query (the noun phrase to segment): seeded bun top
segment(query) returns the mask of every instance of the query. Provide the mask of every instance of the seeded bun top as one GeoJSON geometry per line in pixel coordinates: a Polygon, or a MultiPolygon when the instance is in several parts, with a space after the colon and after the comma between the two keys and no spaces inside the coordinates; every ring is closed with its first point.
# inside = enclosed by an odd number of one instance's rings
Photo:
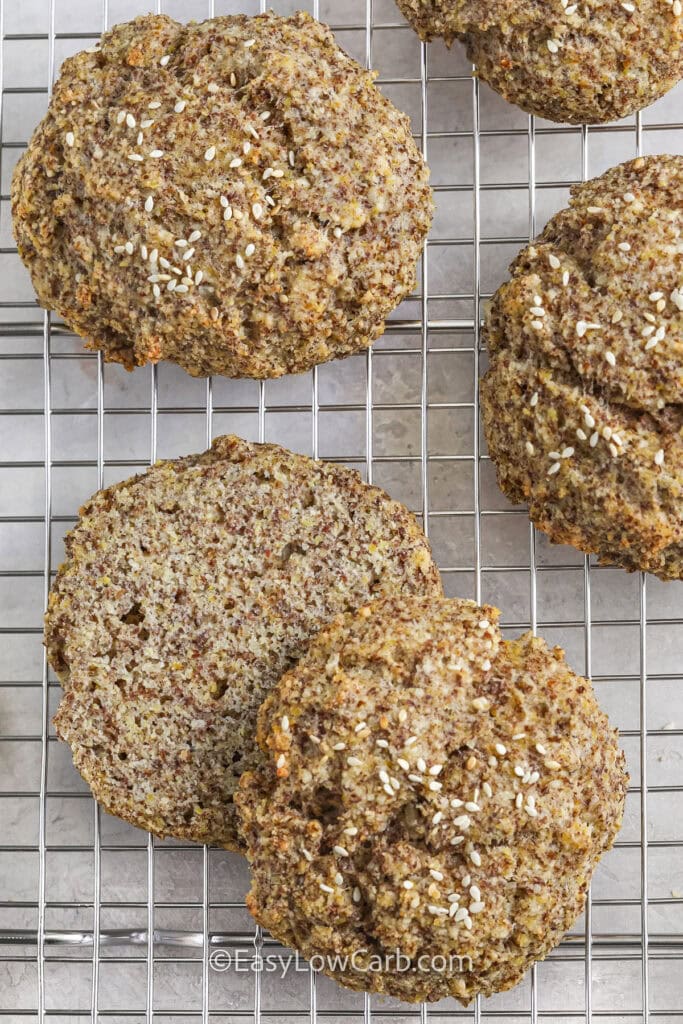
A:
{"type": "Polygon", "coordinates": [[[58,312],[93,347],[128,367],[170,358],[194,375],[218,374],[264,378],[306,370],[312,365],[365,348],[383,332],[385,318],[414,286],[416,262],[433,213],[427,169],[414,143],[408,120],[375,87],[372,76],[340,50],[329,30],[301,11],[292,17],[231,15],[184,26],[161,14],[140,17],[103,35],[101,46],[66,60],[46,114],[16,170],[12,190],[14,229],[20,254],[29,269],[41,304],[58,312]]]}
{"type": "Polygon", "coordinates": [[[423,40],[441,36],[450,44],[455,37],[465,43],[469,59],[476,65],[479,76],[501,95],[524,110],[554,121],[577,123],[600,123],[621,118],[650,105],[683,77],[683,24],[681,0],[558,0],[554,4],[525,0],[410,0],[396,0],[401,11],[423,40]]]}
{"type": "Polygon", "coordinates": [[[557,543],[568,543],[629,570],[644,569],[666,579],[683,577],[683,249],[680,226],[683,216],[683,156],[637,158],[573,189],[570,206],[553,217],[537,241],[522,251],[511,266],[512,278],[494,296],[487,318],[485,337],[491,364],[481,388],[484,426],[501,488],[513,502],[528,501],[531,519],[557,543]]]}
{"type": "Polygon", "coordinates": [[[108,811],[156,834],[239,847],[232,795],[241,773],[261,760],[255,739],[257,710],[270,688],[301,654],[312,635],[335,615],[385,593],[441,593],[440,579],[427,542],[411,513],[379,489],[363,483],[356,471],[299,456],[276,445],[257,445],[230,436],[217,438],[207,453],[156,464],[144,474],[97,493],[81,511],[79,522],[67,538],[67,556],[51,590],[45,628],[46,653],[66,690],[55,719],[57,734],[71,746],[76,766],[108,811]]]}
{"type": "Polygon", "coordinates": [[[529,634],[511,642],[501,639],[497,609],[438,597],[387,598],[337,620],[319,633],[297,665],[283,677],[260,710],[258,739],[270,762],[243,777],[236,798],[252,867],[252,885],[247,902],[258,921],[285,945],[325,958],[325,971],[350,988],[381,992],[409,1001],[454,996],[463,1002],[513,986],[533,961],[546,955],[581,911],[589,879],[600,855],[611,846],[622,818],[626,781],[623,756],[588,682],[569,671],[562,653],[529,634]],[[402,973],[385,963],[398,949],[411,963],[402,973]],[[471,967],[437,965],[452,956],[471,957],[471,967]],[[370,968],[375,956],[383,967],[370,968]]]}

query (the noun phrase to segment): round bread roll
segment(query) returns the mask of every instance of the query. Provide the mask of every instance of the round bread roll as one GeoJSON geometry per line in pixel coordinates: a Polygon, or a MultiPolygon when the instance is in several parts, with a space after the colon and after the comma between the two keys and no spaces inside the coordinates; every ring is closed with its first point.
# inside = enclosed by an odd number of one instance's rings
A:
{"type": "Polygon", "coordinates": [[[488,313],[485,335],[491,363],[481,387],[484,427],[501,489],[514,502],[528,501],[531,520],[554,540],[600,556],[602,562],[651,572],[666,580],[683,577],[683,244],[680,225],[683,212],[683,156],[639,158],[573,189],[570,206],[556,215],[533,245],[522,251],[511,266],[512,279],[497,291],[488,313]]]}
{"type": "Polygon", "coordinates": [[[193,375],[272,378],[362,350],[383,333],[385,318],[414,287],[416,262],[433,214],[428,171],[411,136],[409,121],[374,87],[373,77],[338,48],[330,31],[301,11],[290,17],[232,15],[185,26],[166,16],[144,15],[103,35],[101,45],[65,61],[48,110],[17,167],[11,188],[14,229],[20,255],[28,268],[41,305],[57,311],[88,344],[128,368],[163,359],[173,360],[193,375]]]}
{"type": "Polygon", "coordinates": [[[545,957],[582,910],[589,880],[600,856],[612,845],[622,818],[627,779],[616,736],[596,702],[590,683],[569,671],[562,653],[528,633],[513,642],[501,639],[496,608],[429,596],[386,598],[337,619],[320,632],[298,664],[282,678],[260,710],[258,740],[270,761],[242,778],[236,800],[252,866],[252,887],[246,902],[257,920],[285,945],[298,949],[317,967],[350,988],[384,993],[410,1002],[453,996],[463,1002],[512,987],[535,960],[545,957]]]}
{"type": "Polygon", "coordinates": [[[67,538],[67,555],[50,594],[45,631],[47,655],[65,690],[55,721],[58,736],[71,746],[75,765],[105,810],[155,834],[239,848],[232,795],[242,771],[260,763],[255,734],[257,709],[270,688],[301,654],[311,636],[339,612],[358,607],[377,594],[441,594],[440,580],[427,543],[411,513],[380,490],[363,483],[356,471],[299,456],[275,445],[256,445],[227,435],[202,454],[157,464],[145,473],[97,493],[81,511],[80,521],[67,538]]]}
{"type": "Polygon", "coordinates": [[[640,0],[633,3],[617,0],[557,0],[552,4],[521,0],[513,4],[508,0],[396,0],[401,11],[423,40],[441,37],[450,45],[455,37],[465,44],[468,58],[476,65],[478,76],[509,101],[526,111],[552,121],[575,123],[601,123],[622,118],[651,104],[683,78],[683,21],[680,0],[640,0]]]}

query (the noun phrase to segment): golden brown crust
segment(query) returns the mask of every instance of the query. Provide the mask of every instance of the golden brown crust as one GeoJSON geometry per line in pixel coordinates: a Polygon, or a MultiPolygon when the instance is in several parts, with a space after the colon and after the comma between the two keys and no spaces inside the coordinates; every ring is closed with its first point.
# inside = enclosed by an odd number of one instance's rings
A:
{"type": "Polygon", "coordinates": [[[156,834],[239,847],[232,796],[241,772],[260,763],[255,735],[257,709],[270,688],[301,653],[311,635],[338,612],[364,603],[375,593],[441,593],[440,580],[427,543],[411,513],[377,488],[365,485],[355,471],[305,458],[274,445],[257,445],[229,436],[216,439],[211,449],[200,455],[157,464],[144,474],[94,494],[67,540],[67,555],[50,594],[45,630],[48,657],[66,690],[55,719],[58,736],[70,744],[76,766],[108,811],[156,834]]]}
{"type": "Polygon", "coordinates": [[[570,672],[559,647],[552,651],[529,633],[512,642],[501,639],[496,609],[438,597],[382,599],[323,628],[300,661],[273,690],[260,711],[258,739],[270,762],[243,776],[236,798],[253,873],[248,905],[255,916],[279,940],[308,957],[347,957],[346,964],[327,962],[326,972],[350,988],[381,992],[409,1001],[454,996],[462,1002],[514,986],[533,961],[546,955],[580,913],[593,869],[602,853],[612,845],[622,818],[627,779],[615,733],[599,708],[589,682],[570,672]],[[397,948],[412,961],[412,969],[369,970],[371,958],[393,956],[397,948]],[[439,957],[471,957],[472,962],[440,969],[439,957]]]}
{"type": "Polygon", "coordinates": [[[680,221],[683,214],[683,156],[639,158],[574,189],[570,206],[553,217],[536,243],[522,251],[511,266],[512,279],[497,291],[487,316],[485,338],[490,354],[490,368],[481,385],[483,417],[489,452],[496,465],[499,486],[513,502],[528,501],[531,520],[557,543],[568,543],[628,570],[644,569],[668,580],[683,577],[683,254],[680,241],[680,221]]]}
{"type": "Polygon", "coordinates": [[[291,17],[231,15],[184,27],[166,16],[144,15],[103,35],[101,48],[80,53],[65,62],[48,110],[17,167],[11,188],[14,229],[21,258],[29,269],[41,304],[58,312],[93,347],[129,368],[167,358],[194,374],[272,378],[364,349],[383,332],[385,318],[414,287],[416,262],[433,213],[427,170],[411,135],[409,121],[374,87],[373,77],[339,49],[330,30],[301,11],[291,17]]]}
{"type": "Polygon", "coordinates": [[[616,120],[650,105],[683,78],[683,20],[679,5],[663,0],[639,0],[631,5],[620,0],[558,0],[554,4],[532,0],[397,0],[399,8],[423,40],[442,36],[449,44],[456,38],[463,42],[480,78],[508,100],[528,112],[554,121],[576,123],[599,123],[616,120]]]}

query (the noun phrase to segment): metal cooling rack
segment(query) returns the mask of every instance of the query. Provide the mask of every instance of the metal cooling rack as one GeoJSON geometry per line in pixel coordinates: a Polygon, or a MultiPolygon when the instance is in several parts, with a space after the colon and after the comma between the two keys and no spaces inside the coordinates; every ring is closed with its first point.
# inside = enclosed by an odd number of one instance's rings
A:
{"type": "MultiPolygon", "coordinates": [[[[576,129],[538,122],[507,105],[474,80],[461,52],[420,44],[389,0],[314,1],[313,13],[332,23],[340,43],[360,61],[379,70],[383,90],[408,113],[432,168],[438,212],[421,264],[418,292],[398,310],[372,352],[279,382],[195,381],[167,364],[129,374],[84,351],[79,340],[37,306],[11,237],[8,193],[13,166],[47,104],[50,85],[64,56],[92,43],[103,27],[150,9],[138,0],[6,0],[0,4],[2,128],[0,180],[0,610],[3,653],[0,686],[0,1011],[5,1020],[214,1021],[456,1020],[673,1022],[683,1015],[683,586],[598,567],[569,548],[551,547],[498,492],[480,434],[476,383],[486,359],[479,342],[481,306],[501,280],[516,249],[566,200],[568,185],[640,152],[683,152],[682,87],[633,120],[600,128],[576,129]],[[41,617],[52,573],[61,559],[62,537],[88,493],[160,458],[197,450],[227,430],[352,464],[414,508],[429,533],[449,592],[495,602],[512,631],[531,627],[566,647],[572,666],[592,676],[603,704],[620,727],[632,775],[624,830],[596,875],[584,918],[545,963],[537,966],[517,989],[464,1010],[452,1001],[421,1009],[349,993],[306,972],[280,980],[269,974],[211,969],[213,948],[240,949],[248,959],[275,945],[254,928],[242,902],[249,881],[242,859],[222,851],[154,840],[99,811],[49,726],[60,690],[48,672],[41,645],[41,617]]],[[[180,20],[260,8],[178,0],[162,7],[180,20]]]]}

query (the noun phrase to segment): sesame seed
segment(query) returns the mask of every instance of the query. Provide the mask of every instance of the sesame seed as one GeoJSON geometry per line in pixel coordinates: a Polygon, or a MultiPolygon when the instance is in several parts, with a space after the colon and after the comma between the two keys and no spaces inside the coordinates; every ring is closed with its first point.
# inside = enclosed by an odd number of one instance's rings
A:
{"type": "Polygon", "coordinates": [[[590,446],[594,448],[597,444],[599,439],[599,434],[596,430],[590,437],[589,442],[590,446]]]}
{"type": "Polygon", "coordinates": [[[405,746],[408,747],[414,745],[415,742],[417,742],[417,736],[414,735],[409,737],[408,738],[405,742],[405,746]]]}
{"type": "Polygon", "coordinates": [[[437,811],[433,816],[431,821],[432,825],[437,825],[442,820],[443,816],[443,812],[437,811]]]}
{"type": "Polygon", "coordinates": [[[376,745],[380,747],[385,749],[389,747],[389,744],[387,740],[383,739],[377,739],[376,741],[376,745]]]}
{"type": "Polygon", "coordinates": [[[403,770],[408,771],[410,767],[409,762],[403,758],[398,758],[397,763],[403,770]]]}
{"type": "Polygon", "coordinates": [[[304,847],[301,847],[301,851],[303,855],[307,861],[312,862],[313,858],[312,854],[304,847]]]}
{"type": "Polygon", "coordinates": [[[453,917],[458,913],[459,907],[457,903],[453,902],[449,909],[449,917],[453,917]]]}
{"type": "Polygon", "coordinates": [[[515,805],[517,809],[521,809],[523,801],[523,795],[520,791],[520,793],[517,793],[515,800],[515,805]]]}
{"type": "Polygon", "coordinates": [[[617,446],[613,443],[609,443],[609,449],[612,456],[616,458],[618,455],[618,450],[617,446]]]}
{"type": "Polygon", "coordinates": [[[481,866],[481,857],[477,850],[473,850],[469,853],[469,857],[473,864],[478,867],[481,866]]]}
{"type": "Polygon", "coordinates": [[[213,160],[216,154],[216,148],[214,144],[205,150],[204,157],[205,161],[209,162],[213,160]]]}
{"type": "Polygon", "coordinates": [[[618,244],[618,249],[624,252],[627,252],[631,250],[631,246],[630,243],[626,242],[622,242],[618,244]]]}
{"type": "Polygon", "coordinates": [[[367,722],[365,721],[360,721],[354,728],[354,733],[358,733],[362,731],[366,728],[367,728],[367,722]]]}
{"type": "Polygon", "coordinates": [[[138,162],[142,162],[143,160],[143,156],[139,154],[135,153],[132,153],[128,154],[128,159],[132,161],[138,162]]]}
{"type": "Polygon", "coordinates": [[[263,208],[260,203],[254,203],[252,206],[252,213],[254,218],[258,220],[262,216],[263,208]]]}
{"type": "Polygon", "coordinates": [[[169,261],[164,257],[160,257],[159,259],[159,263],[162,267],[162,268],[166,269],[170,268],[171,265],[169,261]]]}
{"type": "Polygon", "coordinates": [[[344,834],[351,836],[355,836],[358,832],[357,827],[353,826],[349,826],[344,829],[344,834]]]}
{"type": "Polygon", "coordinates": [[[125,121],[126,115],[126,111],[122,110],[118,112],[116,119],[116,124],[121,125],[125,121]]]}
{"type": "Polygon", "coordinates": [[[553,254],[549,254],[548,259],[549,264],[551,268],[555,269],[559,269],[561,265],[560,260],[553,254]]]}
{"type": "Polygon", "coordinates": [[[531,805],[528,802],[524,807],[525,812],[532,817],[536,817],[538,814],[537,810],[531,805]]]}
{"type": "Polygon", "coordinates": [[[458,923],[462,922],[468,917],[468,913],[467,909],[463,907],[458,909],[455,913],[454,918],[455,922],[458,923]]]}
{"type": "Polygon", "coordinates": [[[683,5],[680,0],[674,0],[672,7],[673,12],[674,16],[679,17],[683,14],[683,5]]]}
{"type": "Polygon", "coordinates": [[[475,756],[471,756],[466,760],[465,766],[467,770],[473,770],[477,764],[477,760],[475,756]]]}
{"type": "Polygon", "coordinates": [[[442,783],[435,780],[433,780],[428,783],[428,788],[430,791],[437,792],[442,789],[442,783]]]}
{"type": "Polygon", "coordinates": [[[636,198],[634,194],[630,192],[626,192],[623,196],[623,200],[627,203],[631,203],[635,201],[635,197],[636,198]]]}
{"type": "Polygon", "coordinates": [[[561,454],[559,452],[555,451],[550,451],[548,454],[548,458],[552,461],[558,460],[561,458],[561,454]]]}
{"type": "Polygon", "coordinates": [[[549,759],[544,762],[544,766],[549,770],[558,770],[561,766],[559,762],[555,760],[549,759]]]}
{"type": "Polygon", "coordinates": [[[430,904],[428,908],[429,913],[435,916],[444,915],[448,915],[448,910],[445,908],[430,904]]]}
{"type": "Polygon", "coordinates": [[[320,888],[323,892],[330,893],[334,893],[334,888],[324,883],[320,883],[320,888]]]}
{"type": "Polygon", "coordinates": [[[443,765],[439,764],[435,764],[429,768],[429,774],[432,776],[438,776],[442,770],[443,765]]]}
{"type": "Polygon", "coordinates": [[[219,86],[216,82],[212,82],[207,85],[207,91],[212,94],[216,94],[219,90],[219,86]]]}
{"type": "Polygon", "coordinates": [[[485,904],[478,900],[472,902],[469,906],[469,910],[470,914],[476,914],[481,912],[484,910],[485,904]]]}
{"type": "Polygon", "coordinates": [[[609,365],[613,367],[616,365],[616,358],[613,352],[608,350],[605,354],[605,358],[609,365]]]}
{"type": "Polygon", "coordinates": [[[563,273],[562,278],[562,284],[565,288],[569,283],[570,277],[569,271],[565,270],[563,273]]]}
{"type": "Polygon", "coordinates": [[[201,231],[194,229],[188,237],[188,242],[193,243],[201,238],[201,231]]]}
{"type": "Polygon", "coordinates": [[[185,251],[182,255],[182,261],[189,261],[195,253],[195,248],[191,247],[185,251]]]}
{"type": "Polygon", "coordinates": [[[252,47],[255,43],[255,39],[252,38],[247,40],[244,43],[244,48],[248,48],[252,47]]]}
{"type": "Polygon", "coordinates": [[[455,846],[462,844],[465,840],[465,836],[455,836],[450,841],[450,845],[455,846]]]}
{"type": "Polygon", "coordinates": [[[124,247],[125,251],[131,256],[134,252],[134,247],[133,243],[129,240],[125,243],[124,247]]]}
{"type": "Polygon", "coordinates": [[[245,249],[245,255],[248,257],[252,256],[255,251],[255,247],[254,243],[248,243],[245,249]]]}
{"type": "Polygon", "coordinates": [[[132,128],[136,128],[136,120],[134,116],[129,111],[126,115],[125,120],[128,127],[132,128]]]}
{"type": "Polygon", "coordinates": [[[656,453],[654,457],[654,461],[656,465],[661,466],[664,462],[665,455],[664,450],[660,448],[656,453]]]}
{"type": "Polygon", "coordinates": [[[353,890],[352,894],[352,898],[354,902],[358,903],[361,899],[361,893],[360,889],[356,886],[353,890]]]}
{"type": "Polygon", "coordinates": [[[442,872],[441,872],[436,869],[430,869],[430,874],[433,879],[437,881],[442,881],[444,877],[442,872]]]}
{"type": "Polygon", "coordinates": [[[519,765],[515,765],[514,770],[514,774],[518,777],[523,778],[526,774],[524,769],[519,765]]]}
{"type": "Polygon", "coordinates": [[[235,157],[230,161],[229,166],[231,168],[237,168],[242,165],[242,161],[240,157],[235,157]]]}
{"type": "Polygon", "coordinates": [[[170,55],[166,54],[160,58],[159,64],[163,67],[166,67],[170,61],[170,55]]]}
{"type": "Polygon", "coordinates": [[[157,109],[161,107],[161,102],[156,100],[155,101],[151,101],[148,105],[148,109],[157,109]]]}
{"type": "Polygon", "coordinates": [[[585,321],[581,320],[576,323],[576,332],[579,337],[583,337],[586,333],[587,329],[587,325],[585,321]]]}
{"type": "Polygon", "coordinates": [[[426,763],[424,759],[420,757],[417,760],[416,764],[418,771],[424,773],[427,769],[426,763]]]}
{"type": "Polygon", "coordinates": [[[422,776],[414,774],[409,774],[408,777],[409,780],[416,783],[421,783],[424,781],[423,780],[422,776]]]}
{"type": "Polygon", "coordinates": [[[223,220],[228,221],[232,218],[233,214],[232,207],[228,206],[224,209],[223,216],[223,220]]]}
{"type": "Polygon", "coordinates": [[[561,453],[561,458],[564,459],[571,458],[574,454],[575,450],[572,446],[568,446],[563,449],[561,453]]]}
{"type": "Polygon", "coordinates": [[[341,228],[339,227],[335,227],[333,233],[336,238],[341,238],[343,233],[341,228]]]}
{"type": "Polygon", "coordinates": [[[590,214],[598,214],[603,212],[603,208],[602,207],[594,206],[589,206],[586,211],[590,214]]]}
{"type": "Polygon", "coordinates": [[[389,776],[386,770],[381,769],[378,773],[380,779],[384,784],[389,783],[389,776]]]}
{"type": "Polygon", "coordinates": [[[289,720],[286,715],[281,718],[281,727],[282,731],[287,732],[289,731],[289,720]]]}
{"type": "Polygon", "coordinates": [[[235,75],[234,72],[231,72],[230,77],[230,82],[231,86],[235,87],[237,83],[237,80],[235,75]]]}
{"type": "Polygon", "coordinates": [[[174,106],[174,111],[177,113],[182,113],[187,105],[187,100],[181,99],[176,102],[174,106]]]}
{"type": "Polygon", "coordinates": [[[150,252],[149,257],[149,259],[151,263],[156,263],[158,258],[158,250],[159,249],[155,248],[150,252]]]}
{"type": "Polygon", "coordinates": [[[389,796],[392,797],[394,796],[394,792],[390,784],[385,784],[383,787],[384,792],[389,796]]]}
{"type": "Polygon", "coordinates": [[[523,733],[518,733],[513,735],[513,740],[517,741],[525,738],[527,734],[523,733]]]}
{"type": "Polygon", "coordinates": [[[342,857],[349,857],[348,851],[343,847],[336,844],[333,848],[335,854],[342,857]]]}
{"type": "Polygon", "coordinates": [[[586,412],[584,419],[585,424],[590,430],[595,426],[595,421],[590,413],[586,412]]]}
{"type": "Polygon", "coordinates": [[[398,713],[398,720],[402,723],[406,721],[408,714],[405,708],[401,708],[398,713]]]}
{"type": "Polygon", "coordinates": [[[480,809],[479,805],[473,801],[469,801],[465,803],[465,809],[472,813],[477,813],[480,809]]]}
{"type": "Polygon", "coordinates": [[[363,761],[357,757],[352,755],[347,758],[347,764],[352,767],[357,766],[361,766],[363,761]]]}
{"type": "Polygon", "coordinates": [[[151,213],[154,207],[154,200],[152,195],[149,195],[145,201],[144,208],[147,213],[151,213]]]}
{"type": "Polygon", "coordinates": [[[548,476],[551,476],[559,472],[561,466],[560,462],[554,462],[550,467],[547,473],[548,476]]]}
{"type": "Polygon", "coordinates": [[[150,151],[150,157],[156,159],[163,157],[164,153],[164,152],[158,149],[157,149],[150,151]]]}
{"type": "Polygon", "coordinates": [[[342,742],[338,742],[333,745],[332,748],[335,751],[340,751],[346,749],[346,743],[342,742]]]}
{"type": "Polygon", "coordinates": [[[492,797],[492,789],[489,783],[486,780],[482,785],[482,790],[485,796],[489,798],[492,797]]]}
{"type": "Polygon", "coordinates": [[[402,884],[404,889],[409,890],[413,888],[414,888],[414,884],[411,880],[405,879],[402,884]]]}
{"type": "Polygon", "coordinates": [[[238,253],[235,258],[236,266],[242,271],[245,267],[245,263],[243,257],[238,253]]]}
{"type": "Polygon", "coordinates": [[[559,50],[559,45],[557,41],[552,39],[547,39],[547,47],[551,54],[557,54],[559,50]]]}
{"type": "Polygon", "coordinates": [[[154,283],[152,291],[155,298],[159,298],[161,294],[161,291],[158,284],[154,283]]]}
{"type": "Polygon", "coordinates": [[[463,830],[467,830],[471,823],[469,816],[464,814],[457,817],[452,821],[455,827],[463,830]]]}
{"type": "Polygon", "coordinates": [[[484,697],[478,697],[472,700],[472,705],[476,710],[481,711],[485,711],[490,707],[490,703],[488,699],[484,697]]]}
{"type": "Polygon", "coordinates": [[[635,5],[629,2],[625,2],[621,4],[621,5],[624,10],[629,13],[634,13],[636,8],[635,9],[635,5]]]}
{"type": "Polygon", "coordinates": [[[546,754],[546,748],[541,744],[536,742],[535,747],[535,748],[539,754],[544,755],[546,754]]]}
{"type": "Polygon", "coordinates": [[[528,439],[525,443],[525,447],[528,454],[532,456],[535,454],[535,449],[533,445],[528,439]]]}
{"type": "Polygon", "coordinates": [[[450,807],[456,809],[464,805],[464,801],[460,799],[455,798],[450,801],[450,807]]]}
{"type": "Polygon", "coordinates": [[[242,147],[244,155],[248,155],[251,149],[251,142],[247,140],[243,143],[242,147]]]}
{"type": "Polygon", "coordinates": [[[276,762],[276,767],[279,768],[283,767],[286,761],[285,755],[284,754],[280,754],[276,762]]]}
{"type": "Polygon", "coordinates": [[[529,401],[529,403],[531,407],[535,407],[537,405],[539,397],[538,392],[534,392],[529,401]]]}

